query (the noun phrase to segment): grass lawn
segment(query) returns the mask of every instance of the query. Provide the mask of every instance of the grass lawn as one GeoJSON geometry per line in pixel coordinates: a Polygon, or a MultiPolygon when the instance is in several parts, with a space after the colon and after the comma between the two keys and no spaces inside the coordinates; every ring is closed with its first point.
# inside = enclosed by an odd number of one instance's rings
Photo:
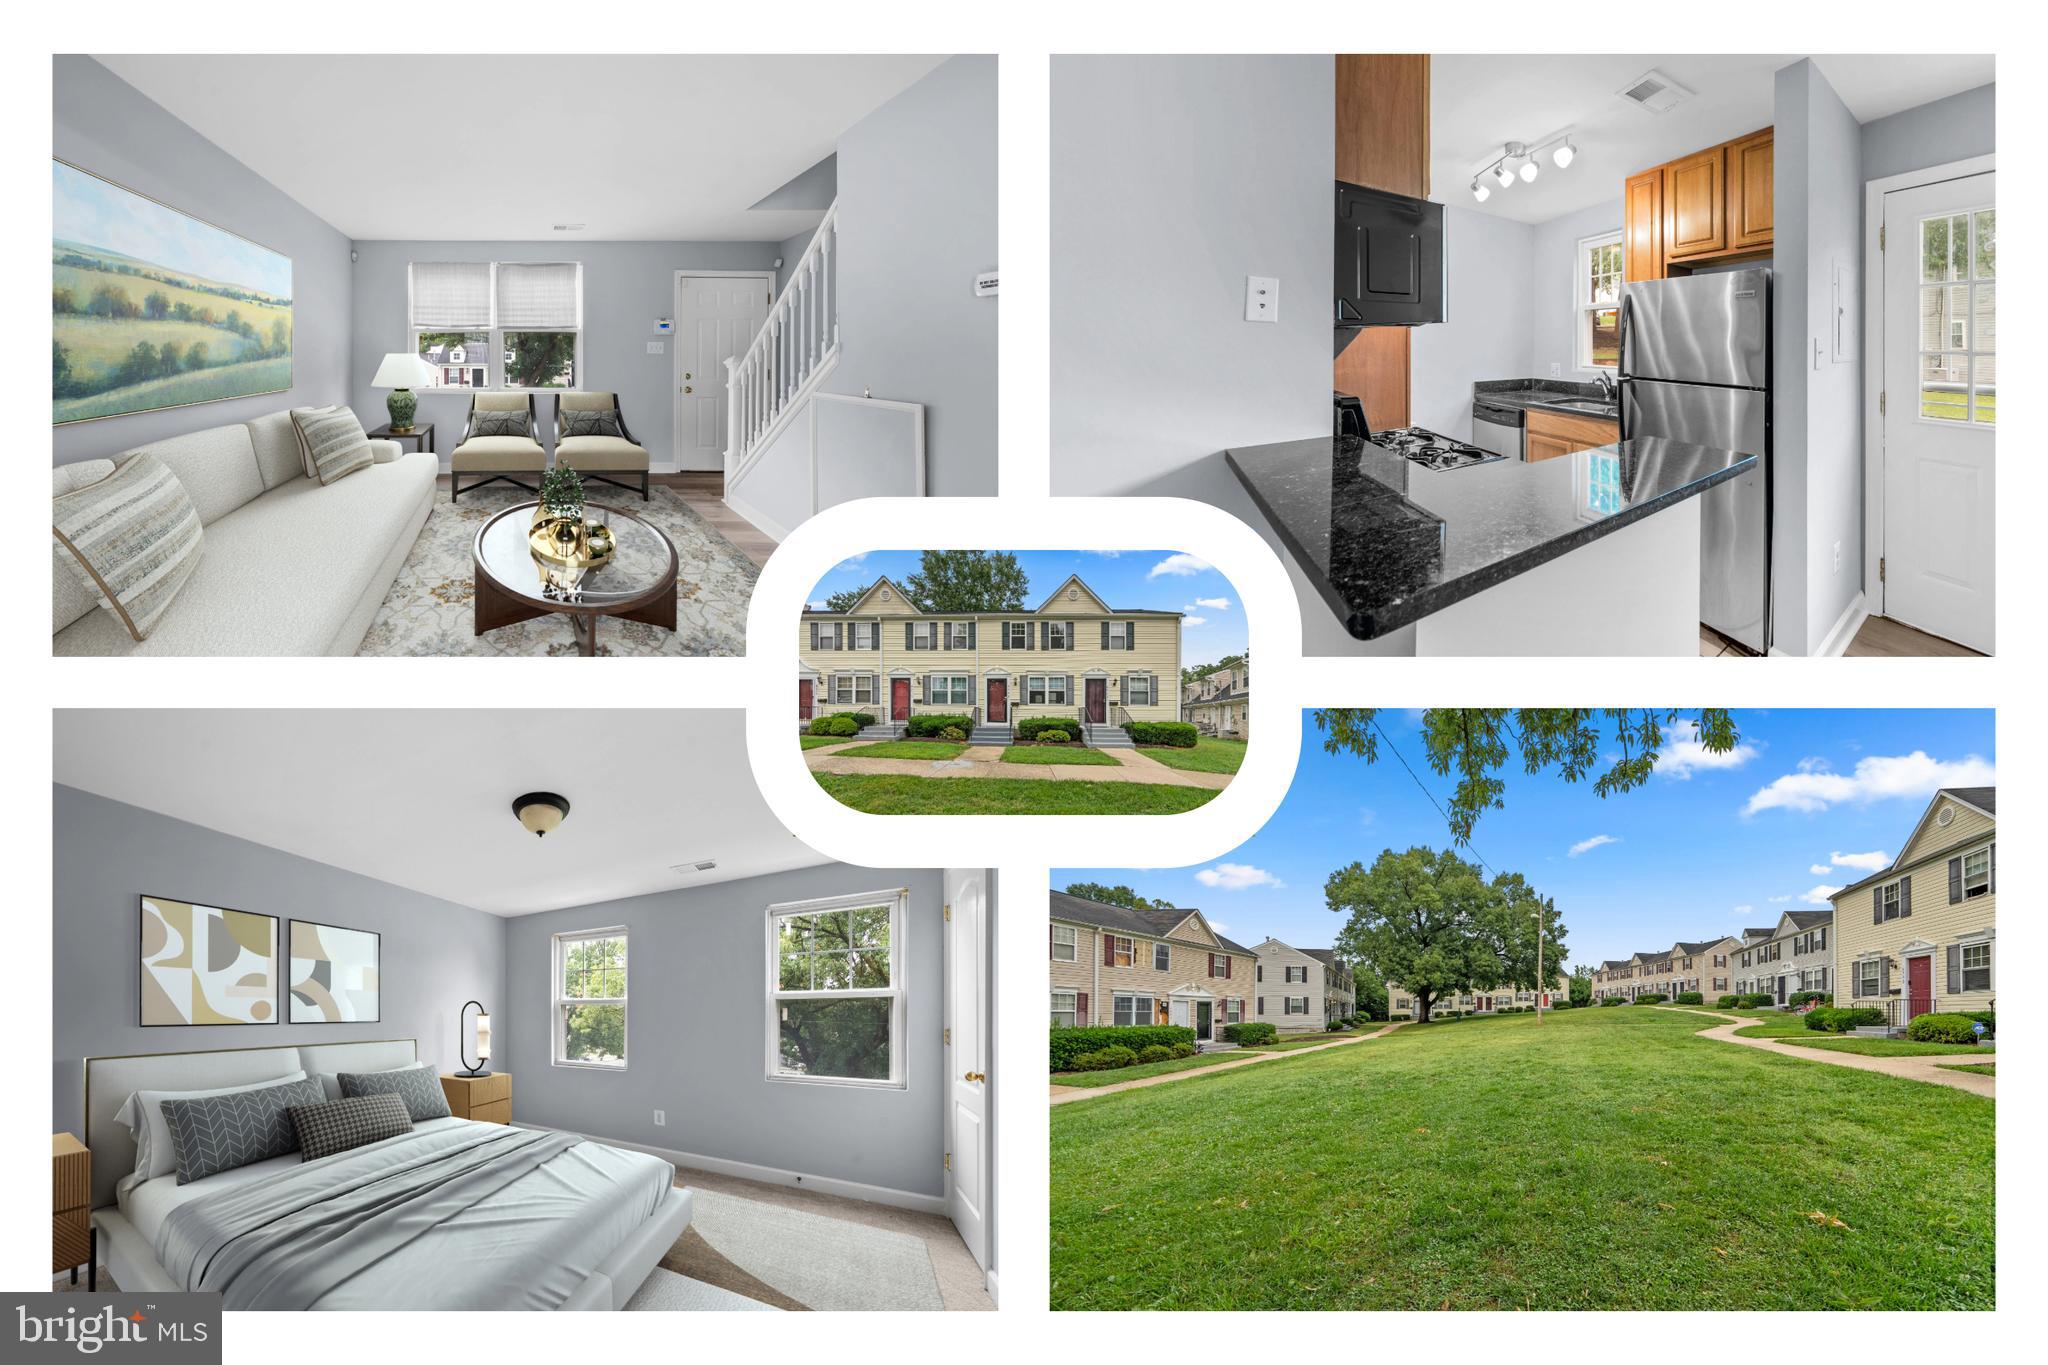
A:
{"type": "Polygon", "coordinates": [[[946,741],[912,740],[893,740],[869,743],[845,750],[838,756],[940,761],[955,758],[965,750],[966,744],[946,741]]]}
{"type": "Polygon", "coordinates": [[[802,749],[806,751],[813,749],[837,744],[854,742],[852,737],[820,736],[803,735],[799,737],[802,749]]]}
{"type": "Polygon", "coordinates": [[[927,778],[915,776],[815,774],[821,786],[838,801],[860,811],[879,814],[1177,814],[1199,807],[1219,794],[1213,790],[1126,782],[1089,782],[1016,778],[927,778]]]}
{"type": "Polygon", "coordinates": [[[1995,1063],[1938,1063],[1940,1069],[1952,1070],[1990,1076],[1995,1075],[1995,1063]]]}
{"type": "Polygon", "coordinates": [[[1806,1029],[1800,1016],[1787,1016],[1737,1030],[1738,1036],[1769,1038],[1791,1045],[1870,1056],[1912,1056],[1969,1054],[1978,1051],[1974,1046],[1917,1042],[1909,1040],[1864,1038],[1826,1033],[1806,1029]]]}
{"type": "Polygon", "coordinates": [[[1246,748],[1246,742],[1199,736],[1193,749],[1162,746],[1139,746],[1140,752],[1167,766],[1180,770],[1212,773],[1235,774],[1241,766],[1246,748]]]}
{"type": "Polygon", "coordinates": [[[1103,751],[1081,747],[1044,746],[1031,745],[1005,747],[999,760],[1004,763],[1091,766],[1117,766],[1117,760],[1103,751]]]}
{"type": "Polygon", "coordinates": [[[1066,1087],[1091,1088],[1216,1065],[1228,1061],[1242,1061],[1247,1052],[1241,1051],[1211,1053],[1159,1062],[1140,1064],[1120,1069],[1092,1072],[1056,1073],[1049,1077],[1052,1084],[1066,1087]]]}
{"type": "Polygon", "coordinates": [[[1581,1009],[1443,1028],[1406,1027],[1370,1044],[1305,1055],[1286,1067],[1252,1065],[1195,1085],[1150,1087],[1051,1112],[1051,1306],[1061,1309],[1663,1309],[1990,1308],[1995,1305],[1994,1100],[1966,1092],[1736,1048],[1692,1036],[1704,1020],[1654,1009],[1581,1009]]]}
{"type": "Polygon", "coordinates": [[[1273,1044],[1245,1049],[1249,1051],[1264,1052],[1286,1051],[1315,1046],[1362,1036],[1365,1032],[1375,1031],[1380,1025],[1374,1025],[1372,1029],[1349,1032],[1326,1032],[1296,1037],[1284,1035],[1273,1044]]]}

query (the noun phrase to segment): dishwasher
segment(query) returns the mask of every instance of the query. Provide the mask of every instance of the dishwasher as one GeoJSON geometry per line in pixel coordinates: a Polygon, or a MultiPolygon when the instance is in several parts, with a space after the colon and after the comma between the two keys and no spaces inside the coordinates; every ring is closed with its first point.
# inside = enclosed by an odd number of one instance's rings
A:
{"type": "Polygon", "coordinates": [[[1524,459],[1524,410],[1517,406],[1498,404],[1475,398],[1472,409],[1473,444],[1486,451],[1519,460],[1524,459]]]}

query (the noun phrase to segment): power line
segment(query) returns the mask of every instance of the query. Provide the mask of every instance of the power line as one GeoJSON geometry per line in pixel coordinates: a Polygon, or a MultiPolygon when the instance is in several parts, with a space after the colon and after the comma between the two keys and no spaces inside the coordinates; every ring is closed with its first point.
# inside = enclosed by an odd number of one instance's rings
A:
{"type": "MultiPolygon", "coordinates": [[[[1411,767],[1394,742],[1374,716],[1371,723],[1382,739],[1418,788],[1438,811],[1448,829],[1451,825],[1451,820],[1444,808],[1411,767]]],[[[1466,846],[1490,874],[1498,875],[1469,838],[1464,841],[1466,846]]]]}

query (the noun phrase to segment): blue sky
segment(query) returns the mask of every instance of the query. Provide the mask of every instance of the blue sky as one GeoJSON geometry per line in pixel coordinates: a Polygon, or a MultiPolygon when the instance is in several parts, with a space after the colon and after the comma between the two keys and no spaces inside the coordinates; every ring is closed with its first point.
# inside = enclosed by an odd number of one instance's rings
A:
{"type": "Polygon", "coordinates": [[[54,162],[54,238],[100,248],[227,284],[238,285],[289,299],[292,294],[292,263],[290,258],[58,162],[54,162]]]}
{"type": "MultiPolygon", "coordinates": [[[[1248,630],[1236,591],[1224,575],[1193,555],[1172,551],[1095,551],[1013,551],[1030,579],[1031,590],[1025,604],[1033,609],[1073,574],[1077,574],[1114,608],[1184,611],[1183,663],[1192,667],[1247,650],[1248,630]]],[[[875,551],[843,561],[821,579],[811,595],[811,605],[821,606],[830,595],[887,576],[900,583],[917,571],[922,555],[916,551],[875,551]]]]}
{"type": "MultiPolygon", "coordinates": [[[[1506,807],[1483,814],[1472,845],[1496,871],[1520,871],[1557,903],[1567,929],[1570,964],[1588,963],[1772,922],[1786,909],[1826,904],[1823,890],[1856,882],[1897,853],[1938,786],[1995,785],[1992,711],[1736,711],[1741,743],[1731,755],[1712,756],[1690,739],[1667,747],[1658,772],[1645,786],[1604,799],[1552,775],[1526,776],[1514,754],[1504,769],[1506,807]]],[[[1298,947],[1329,946],[1342,922],[1325,904],[1322,890],[1329,873],[1356,860],[1369,864],[1383,849],[1450,845],[1444,820],[1384,744],[1378,762],[1325,754],[1313,723],[1305,720],[1303,753],[1289,795],[1262,832],[1224,858],[1182,869],[1054,869],[1053,887],[1084,880],[1129,884],[1143,894],[1202,909],[1220,931],[1248,946],[1273,935],[1298,947]]],[[[1454,784],[1427,767],[1416,713],[1383,710],[1379,720],[1430,793],[1445,802],[1454,784]]]]}

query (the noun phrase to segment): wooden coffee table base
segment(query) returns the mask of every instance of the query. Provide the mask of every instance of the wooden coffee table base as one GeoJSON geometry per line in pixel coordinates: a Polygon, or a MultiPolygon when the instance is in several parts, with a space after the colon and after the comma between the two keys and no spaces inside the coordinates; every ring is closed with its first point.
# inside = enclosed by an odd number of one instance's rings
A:
{"type": "Polygon", "coordinates": [[[479,636],[487,631],[551,614],[567,614],[582,656],[595,656],[598,619],[603,616],[654,625],[674,632],[677,628],[677,587],[673,578],[659,595],[645,605],[620,611],[604,611],[566,602],[557,607],[543,607],[500,589],[485,572],[475,572],[474,613],[474,633],[479,636]]]}

